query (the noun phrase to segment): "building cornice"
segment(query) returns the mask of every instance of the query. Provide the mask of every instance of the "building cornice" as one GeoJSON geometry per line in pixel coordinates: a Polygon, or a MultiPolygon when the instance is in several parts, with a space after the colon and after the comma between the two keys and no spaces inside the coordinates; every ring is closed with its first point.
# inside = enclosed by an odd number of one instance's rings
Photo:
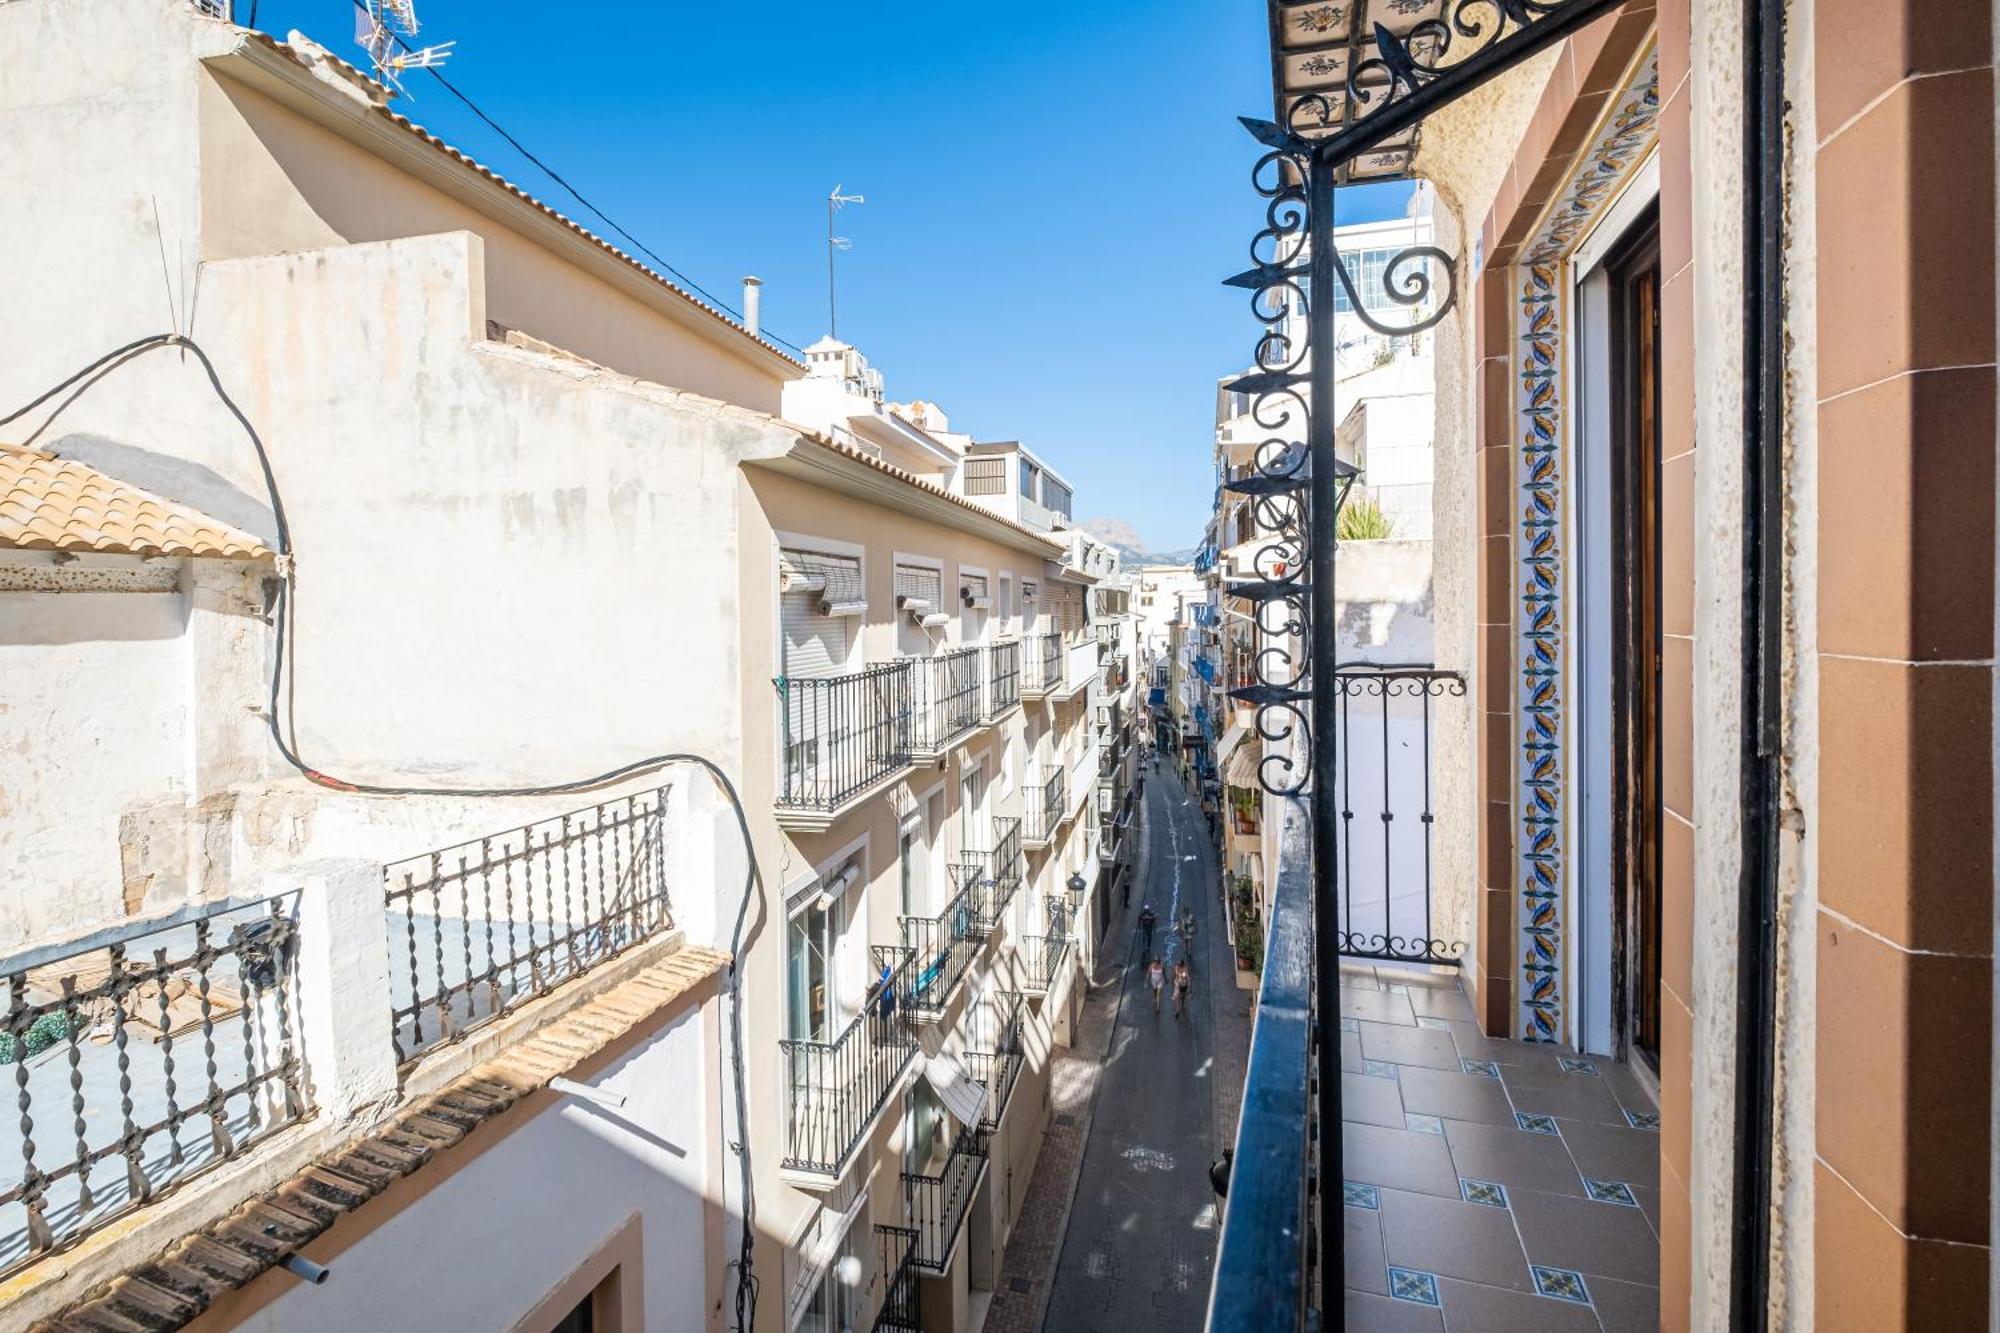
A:
{"type": "Polygon", "coordinates": [[[1061,560],[1067,548],[908,472],[841,443],[801,430],[794,445],[784,453],[767,458],[745,459],[745,465],[770,470],[969,533],[1047,560],[1061,560]]]}

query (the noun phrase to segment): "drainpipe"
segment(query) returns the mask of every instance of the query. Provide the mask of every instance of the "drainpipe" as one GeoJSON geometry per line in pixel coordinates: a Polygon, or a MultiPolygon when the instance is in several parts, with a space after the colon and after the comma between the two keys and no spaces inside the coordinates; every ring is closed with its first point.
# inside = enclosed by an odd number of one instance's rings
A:
{"type": "Polygon", "coordinates": [[[742,325],[746,333],[753,337],[760,337],[760,303],[762,280],[754,276],[745,276],[742,281],[742,325]]]}

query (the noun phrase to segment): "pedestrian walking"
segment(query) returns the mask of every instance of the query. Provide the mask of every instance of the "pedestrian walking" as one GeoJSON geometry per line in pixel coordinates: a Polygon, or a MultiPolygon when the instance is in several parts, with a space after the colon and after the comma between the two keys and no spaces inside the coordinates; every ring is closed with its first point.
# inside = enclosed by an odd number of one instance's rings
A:
{"type": "Polygon", "coordinates": [[[1177,961],[1174,971],[1174,992],[1175,1012],[1177,1019],[1185,1018],[1190,988],[1191,973],[1187,960],[1183,958],[1177,961]]]}
{"type": "Polygon", "coordinates": [[[1154,1008],[1156,1017],[1161,1011],[1165,981],[1165,970],[1160,959],[1154,957],[1148,968],[1148,978],[1152,994],[1154,1008]]]}
{"type": "Polygon", "coordinates": [[[1191,908],[1185,908],[1175,928],[1183,943],[1184,949],[1191,955],[1197,929],[1195,918],[1191,908]]]}
{"type": "Polygon", "coordinates": [[[1142,958],[1150,957],[1157,918],[1151,903],[1143,904],[1138,920],[1142,935],[1142,958]]]}

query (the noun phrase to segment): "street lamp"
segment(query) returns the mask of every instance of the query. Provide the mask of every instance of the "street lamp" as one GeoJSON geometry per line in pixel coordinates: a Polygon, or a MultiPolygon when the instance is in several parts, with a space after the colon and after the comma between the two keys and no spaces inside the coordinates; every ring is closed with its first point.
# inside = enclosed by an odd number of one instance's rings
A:
{"type": "Polygon", "coordinates": [[[1079,871],[1073,872],[1066,882],[1066,886],[1074,902],[1080,902],[1087,887],[1087,882],[1079,871]]]}

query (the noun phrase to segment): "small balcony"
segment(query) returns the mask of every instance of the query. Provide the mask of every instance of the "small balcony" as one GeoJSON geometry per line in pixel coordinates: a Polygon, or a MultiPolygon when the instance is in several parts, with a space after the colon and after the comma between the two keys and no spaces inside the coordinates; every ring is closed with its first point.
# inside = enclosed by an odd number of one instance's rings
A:
{"type": "Polygon", "coordinates": [[[943,1163],[932,1173],[902,1173],[908,1218],[917,1238],[910,1262],[920,1269],[939,1274],[947,1270],[970,1206],[989,1167],[988,1152],[984,1131],[975,1126],[961,1129],[943,1163]]]}
{"type": "Polygon", "coordinates": [[[1026,848],[1039,850],[1047,847],[1053,839],[1067,808],[1064,771],[1059,768],[1043,774],[1041,782],[1031,781],[1023,787],[1022,841],[1026,848]]]}
{"type": "Polygon", "coordinates": [[[969,1076],[985,1089],[986,1097],[980,1127],[988,1133],[998,1132],[1015,1086],[1025,1064],[1021,995],[1011,994],[1011,1002],[1001,1024],[993,1050],[968,1050],[965,1054],[965,1063],[969,1076]]]}
{"type": "Polygon", "coordinates": [[[854,803],[911,764],[915,670],[908,659],[841,676],[776,678],[783,762],[775,813],[780,826],[797,831],[824,831],[854,803]]]}
{"type": "Polygon", "coordinates": [[[784,1169],[836,1180],[894,1090],[916,1049],[915,1037],[891,998],[885,1002],[884,993],[905,994],[912,970],[913,956],[908,949],[876,947],[870,952],[877,975],[887,968],[890,981],[871,987],[864,1009],[829,1040],[786,1039],[779,1041],[789,1082],[784,1169]]]}
{"type": "Polygon", "coordinates": [[[912,1019],[933,1021],[942,1017],[954,991],[993,926],[992,895],[984,876],[984,864],[957,867],[958,890],[942,911],[934,917],[901,917],[903,943],[913,956],[908,988],[903,991],[905,1010],[912,1019]]]}
{"type": "Polygon", "coordinates": [[[1022,680],[1022,643],[1016,639],[992,644],[987,647],[987,680],[986,717],[990,722],[1020,704],[1022,680]]]}
{"type": "Polygon", "coordinates": [[[1024,640],[1020,694],[1023,699],[1033,700],[1046,698],[1063,689],[1065,668],[1062,636],[1059,632],[1030,636],[1024,640]]]}
{"type": "Polygon", "coordinates": [[[1062,680],[1051,690],[1051,696],[1060,702],[1069,700],[1084,692],[1099,673],[1098,657],[1094,640],[1079,638],[1062,646],[1062,680]]]}
{"type": "Polygon", "coordinates": [[[383,892],[390,946],[392,1032],[398,1061],[406,1067],[419,1057],[674,928],[667,883],[666,788],[659,788],[591,806],[384,867],[383,892]]]}
{"type": "Polygon", "coordinates": [[[875,1229],[884,1300],[871,1327],[875,1333],[923,1333],[919,1301],[918,1275],[913,1262],[920,1236],[912,1228],[877,1225],[875,1229]]]}
{"type": "Polygon", "coordinates": [[[298,994],[299,893],[290,892],[261,902],[192,913],[111,933],[85,945],[31,951],[8,965],[4,1047],[15,1111],[0,1128],[0,1148],[19,1175],[0,1195],[0,1274],[69,1248],[315,1112],[307,1071],[298,994]]]}
{"type": "Polygon", "coordinates": [[[946,752],[958,741],[972,734],[984,722],[982,681],[983,653],[978,647],[967,647],[933,657],[905,659],[911,670],[910,755],[917,762],[932,760],[946,752]]]}
{"type": "Polygon", "coordinates": [[[1017,817],[996,817],[993,822],[995,835],[995,850],[990,854],[989,873],[993,881],[994,911],[996,917],[1009,903],[1024,881],[1024,865],[1022,841],[1022,820],[1017,817]]]}
{"type": "Polygon", "coordinates": [[[1027,935],[1020,938],[1021,985],[1025,993],[1043,996],[1049,992],[1069,951],[1070,942],[1066,935],[1027,935]]]}

